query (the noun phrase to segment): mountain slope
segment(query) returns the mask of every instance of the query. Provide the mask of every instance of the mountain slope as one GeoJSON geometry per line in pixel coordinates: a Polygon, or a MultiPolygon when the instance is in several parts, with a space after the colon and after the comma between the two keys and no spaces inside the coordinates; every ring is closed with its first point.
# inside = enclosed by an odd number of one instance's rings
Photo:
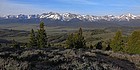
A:
{"type": "Polygon", "coordinates": [[[47,24],[53,26],[92,26],[90,27],[95,26],[100,27],[104,26],[104,27],[108,26],[106,27],[113,26],[140,26],[140,16],[138,15],[136,16],[131,14],[116,16],[111,15],[101,16],[85,15],[75,14],[69,13],[65,13],[63,14],[50,12],[49,13],[45,13],[38,15],[40,14],[34,15],[26,15],[22,14],[18,15],[9,15],[2,17],[0,17],[0,24],[16,23],[25,23],[23,24],[28,23],[26,24],[33,23],[38,23],[42,21],[43,21],[47,24]]]}

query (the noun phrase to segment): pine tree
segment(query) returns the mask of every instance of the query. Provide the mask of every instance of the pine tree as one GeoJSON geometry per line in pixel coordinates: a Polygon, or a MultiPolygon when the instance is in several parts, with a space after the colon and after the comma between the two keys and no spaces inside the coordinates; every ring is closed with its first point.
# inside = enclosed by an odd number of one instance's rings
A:
{"type": "Polygon", "coordinates": [[[69,35],[66,41],[66,43],[69,49],[70,48],[74,47],[74,37],[73,33],[69,35]]]}
{"type": "Polygon", "coordinates": [[[126,50],[128,53],[136,53],[140,54],[140,31],[134,31],[130,37],[129,37],[127,45],[126,50]]]}
{"type": "Polygon", "coordinates": [[[42,48],[47,46],[47,36],[46,32],[44,28],[44,23],[42,21],[40,24],[40,29],[38,30],[37,37],[37,43],[38,47],[42,48]]]}
{"type": "Polygon", "coordinates": [[[37,41],[35,33],[33,29],[31,31],[29,44],[30,47],[36,47],[37,45],[37,41]]]}
{"type": "Polygon", "coordinates": [[[82,37],[83,32],[82,29],[83,28],[80,28],[78,34],[82,37]]]}
{"type": "Polygon", "coordinates": [[[86,47],[86,42],[84,38],[82,28],[79,29],[80,39],[80,46],[82,47],[86,47]]]}
{"type": "Polygon", "coordinates": [[[85,41],[83,36],[82,35],[82,29],[80,28],[78,32],[79,33],[69,35],[67,39],[66,44],[69,46],[67,47],[76,48],[82,48],[86,47],[86,41],[85,41]]]}
{"type": "Polygon", "coordinates": [[[122,51],[124,46],[123,39],[122,40],[123,36],[122,38],[122,32],[121,31],[117,31],[112,41],[111,42],[110,47],[111,47],[113,51],[122,51]]]}
{"type": "Polygon", "coordinates": [[[76,37],[76,43],[75,41],[76,45],[75,48],[82,48],[86,46],[86,40],[85,42],[84,38],[82,34],[83,34],[82,28],[80,28],[78,33],[77,33],[75,37],[76,37]]]}

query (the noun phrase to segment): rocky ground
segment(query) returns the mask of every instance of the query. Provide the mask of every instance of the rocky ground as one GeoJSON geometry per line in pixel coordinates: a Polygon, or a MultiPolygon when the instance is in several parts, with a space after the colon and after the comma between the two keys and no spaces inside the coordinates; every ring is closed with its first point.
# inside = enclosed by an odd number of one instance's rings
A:
{"type": "Polygon", "coordinates": [[[21,48],[23,49],[7,48],[0,48],[0,70],[139,70],[140,62],[140,55],[131,55],[119,53],[114,53],[110,51],[104,51],[88,49],[73,49],[57,48],[53,48],[35,49],[27,49],[21,48]]]}

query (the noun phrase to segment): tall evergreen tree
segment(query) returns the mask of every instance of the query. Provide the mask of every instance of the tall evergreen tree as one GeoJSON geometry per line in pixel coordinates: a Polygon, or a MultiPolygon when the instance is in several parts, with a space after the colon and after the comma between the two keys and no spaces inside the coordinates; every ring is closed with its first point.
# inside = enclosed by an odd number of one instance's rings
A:
{"type": "Polygon", "coordinates": [[[30,38],[29,45],[31,47],[36,47],[37,45],[37,41],[35,33],[33,29],[32,29],[30,34],[30,38]]]}
{"type": "Polygon", "coordinates": [[[83,36],[82,33],[82,29],[80,28],[78,32],[79,33],[72,34],[68,36],[66,43],[68,46],[68,47],[75,48],[82,48],[86,46],[86,41],[85,41],[83,36]]]}
{"type": "Polygon", "coordinates": [[[80,28],[78,33],[80,37],[81,35],[81,38],[83,33],[82,28],[80,28]]]}
{"type": "Polygon", "coordinates": [[[37,43],[38,47],[42,48],[47,46],[47,36],[46,32],[44,28],[44,23],[42,21],[40,24],[40,29],[38,29],[37,38],[37,43]]]}
{"type": "Polygon", "coordinates": [[[121,31],[117,31],[112,41],[111,42],[110,47],[111,47],[113,51],[122,51],[124,46],[123,39],[122,40],[123,36],[122,38],[122,32],[121,31]]]}
{"type": "Polygon", "coordinates": [[[69,35],[66,41],[66,43],[69,49],[70,48],[74,47],[74,34],[73,33],[69,35]]]}
{"type": "Polygon", "coordinates": [[[76,46],[77,44],[76,48],[81,48],[86,46],[86,41],[84,40],[82,28],[80,28],[78,33],[76,35],[77,38],[76,43],[77,43],[76,46]]]}
{"type": "Polygon", "coordinates": [[[134,31],[130,37],[129,36],[128,42],[126,47],[126,51],[130,53],[136,53],[140,54],[140,31],[134,31]]]}

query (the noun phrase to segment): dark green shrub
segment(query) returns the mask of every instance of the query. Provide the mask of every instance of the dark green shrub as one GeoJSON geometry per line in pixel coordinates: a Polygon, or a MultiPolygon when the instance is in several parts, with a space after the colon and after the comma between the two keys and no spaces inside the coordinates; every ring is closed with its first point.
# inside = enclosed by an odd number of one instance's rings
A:
{"type": "Polygon", "coordinates": [[[12,45],[10,45],[14,48],[20,49],[18,48],[20,48],[20,44],[14,40],[12,40],[12,45]]]}
{"type": "Polygon", "coordinates": [[[96,49],[102,50],[100,49],[104,48],[102,46],[102,42],[98,42],[96,45],[96,49]]]}

